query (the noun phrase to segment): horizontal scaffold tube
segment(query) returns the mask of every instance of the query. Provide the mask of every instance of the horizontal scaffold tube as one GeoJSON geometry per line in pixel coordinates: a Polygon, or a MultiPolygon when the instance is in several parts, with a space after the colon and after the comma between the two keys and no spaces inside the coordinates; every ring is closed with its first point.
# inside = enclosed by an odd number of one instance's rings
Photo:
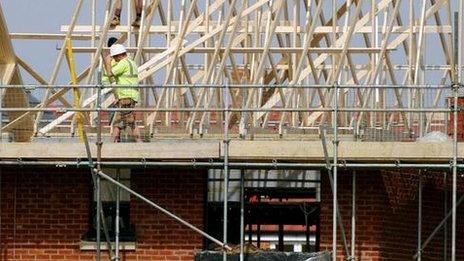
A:
{"type": "MultiPolygon", "coordinates": [[[[208,162],[191,160],[193,161],[147,161],[103,161],[99,163],[105,167],[129,167],[152,168],[172,167],[187,168],[201,168],[214,169],[223,168],[224,163],[212,161],[208,162]]],[[[397,169],[401,168],[426,169],[450,169],[453,165],[444,163],[403,163],[399,162],[391,163],[342,163],[337,166],[342,169],[359,169],[382,168],[397,169]]],[[[263,162],[259,163],[253,162],[230,162],[229,167],[236,169],[322,169],[327,169],[326,163],[292,163],[270,162],[263,162]]],[[[49,166],[60,167],[86,167],[93,166],[87,161],[31,161],[24,159],[10,160],[0,161],[0,166],[41,166],[45,167],[49,166]]],[[[464,170],[464,164],[458,164],[457,167],[464,170]]]]}

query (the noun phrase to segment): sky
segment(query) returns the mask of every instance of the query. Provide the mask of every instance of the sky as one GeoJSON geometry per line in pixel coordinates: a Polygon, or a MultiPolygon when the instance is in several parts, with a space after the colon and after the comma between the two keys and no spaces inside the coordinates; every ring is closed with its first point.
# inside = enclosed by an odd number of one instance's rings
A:
{"type": "MultiPolygon", "coordinates": [[[[3,12],[6,18],[9,31],[17,33],[30,33],[34,32],[51,33],[59,33],[60,26],[69,24],[71,19],[73,10],[77,1],[71,0],[0,0],[3,12]]],[[[62,42],[57,40],[50,41],[38,40],[33,41],[29,40],[14,40],[13,43],[16,54],[26,61],[46,79],[49,79],[59,52],[57,48],[61,46],[62,42]]],[[[90,24],[90,0],[85,0],[80,13],[78,24],[90,24]]],[[[85,65],[88,65],[88,55],[78,55],[76,58],[76,65],[79,71],[83,69],[85,65]]],[[[59,75],[59,82],[62,83],[69,78],[68,73],[63,65],[59,75]]],[[[104,1],[97,0],[99,9],[102,17],[97,17],[97,22],[102,24],[103,18],[103,5],[104,1]]],[[[25,84],[36,82],[26,73],[22,73],[23,80],[25,84]]],[[[75,45],[80,44],[76,41],[75,45]]]]}
{"type": "MultiPolygon", "coordinates": [[[[30,32],[59,33],[60,26],[69,24],[70,22],[73,10],[77,1],[73,0],[0,0],[1,5],[7,21],[8,27],[10,32],[30,32]]],[[[63,44],[59,41],[29,40],[14,40],[13,44],[17,55],[24,59],[46,79],[49,79],[57,57],[59,52],[57,48],[63,44]]],[[[83,25],[91,25],[91,0],[85,0],[78,20],[78,24],[83,25]]],[[[76,56],[76,65],[79,72],[89,64],[89,55],[80,54],[76,56]]],[[[98,5],[97,16],[97,24],[102,24],[104,16],[104,3],[107,1],[97,0],[98,5]]],[[[58,79],[58,83],[63,83],[67,82],[69,78],[67,70],[65,66],[61,66],[61,70],[58,79]]],[[[36,82],[26,73],[22,73],[23,81],[27,84],[36,82]]],[[[422,1],[414,0],[416,3],[416,16],[419,16],[420,9],[422,1]]],[[[85,43],[88,45],[89,42],[73,42],[75,46],[85,43]]],[[[430,53],[431,58],[427,58],[433,65],[433,52],[430,53]]],[[[403,0],[402,3],[406,7],[410,0],[403,0]]],[[[364,3],[370,3],[370,0],[365,0],[364,3]]],[[[199,3],[204,3],[205,0],[200,0],[199,3]]],[[[332,1],[327,0],[327,4],[332,1]]],[[[456,1],[452,1],[454,6],[456,1]]],[[[403,21],[406,25],[408,21],[403,21]]]]}

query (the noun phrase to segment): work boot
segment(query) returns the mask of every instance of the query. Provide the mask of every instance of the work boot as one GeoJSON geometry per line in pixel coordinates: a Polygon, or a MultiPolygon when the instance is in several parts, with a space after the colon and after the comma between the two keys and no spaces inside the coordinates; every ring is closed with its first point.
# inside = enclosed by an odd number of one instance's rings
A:
{"type": "Polygon", "coordinates": [[[120,25],[120,17],[118,16],[114,16],[110,24],[112,27],[120,25]]]}
{"type": "Polygon", "coordinates": [[[140,15],[137,15],[137,16],[133,22],[132,25],[134,27],[140,27],[141,19],[140,15]]]}

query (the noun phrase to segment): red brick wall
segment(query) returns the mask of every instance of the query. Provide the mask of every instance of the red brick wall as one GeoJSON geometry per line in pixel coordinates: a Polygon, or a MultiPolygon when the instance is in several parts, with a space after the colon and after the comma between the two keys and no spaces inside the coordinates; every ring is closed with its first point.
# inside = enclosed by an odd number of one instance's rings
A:
{"type": "MultiPolygon", "coordinates": [[[[397,172],[374,171],[364,172],[357,171],[357,225],[356,236],[357,240],[356,253],[357,260],[405,260],[412,259],[417,246],[417,214],[418,210],[417,189],[418,181],[417,172],[411,171],[401,173],[397,172]]],[[[435,227],[441,220],[444,214],[442,173],[425,173],[423,180],[423,241],[427,238],[435,227]]],[[[332,194],[327,174],[322,174],[321,242],[321,249],[331,250],[332,238],[332,194]]],[[[350,238],[351,206],[351,172],[339,172],[339,181],[338,186],[339,202],[348,242],[350,238]]],[[[423,260],[443,260],[443,231],[440,231],[425,249],[423,255],[423,260]]],[[[462,220],[464,213],[462,205],[458,210],[458,238],[457,242],[458,250],[458,260],[464,260],[464,248],[460,247],[464,244],[464,224],[462,220]]],[[[340,230],[338,228],[338,260],[343,260],[343,252],[340,230]]],[[[451,228],[448,234],[448,247],[450,247],[451,228]]]]}
{"type": "MultiPolygon", "coordinates": [[[[383,211],[381,206],[385,205],[385,199],[376,185],[378,180],[365,176],[358,175],[357,184],[358,189],[357,198],[357,252],[358,260],[378,260],[369,258],[380,255],[380,241],[382,237],[382,229],[378,227],[381,223],[377,221],[382,218],[383,211]]],[[[327,173],[321,175],[322,184],[321,207],[321,250],[332,250],[332,193],[327,173]]],[[[346,232],[347,240],[350,240],[351,202],[351,176],[347,173],[339,173],[338,180],[338,194],[340,209],[346,232]]],[[[338,226],[337,228],[339,232],[338,243],[338,255],[342,254],[342,243],[338,226]]]]}
{"type": "MultiPolygon", "coordinates": [[[[79,246],[81,236],[87,231],[91,188],[90,178],[88,170],[56,169],[20,169],[16,171],[1,169],[0,246],[0,260],[94,260],[94,252],[80,251],[79,246]]],[[[136,225],[137,247],[136,252],[125,252],[123,260],[192,260],[194,250],[202,249],[202,238],[185,227],[176,223],[144,203],[132,199],[131,206],[131,222],[136,225]]],[[[131,177],[131,186],[137,191],[201,228],[203,224],[203,201],[206,173],[200,171],[144,170],[134,170],[131,177]]]]}
{"type": "MultiPolygon", "coordinates": [[[[0,247],[0,260],[94,260],[93,251],[79,251],[80,238],[87,231],[91,188],[88,170],[59,169],[20,169],[15,171],[2,168],[1,172],[0,247]]],[[[415,254],[417,234],[417,177],[414,172],[404,173],[369,171],[371,172],[358,172],[357,215],[357,260],[408,260],[415,254]]],[[[136,225],[137,247],[136,252],[124,252],[124,260],[192,260],[193,252],[202,248],[202,238],[182,225],[178,224],[144,203],[133,200],[131,204],[131,221],[136,225]]],[[[206,171],[178,170],[148,170],[133,170],[131,178],[131,186],[137,191],[199,227],[203,226],[203,215],[206,171]]],[[[443,215],[443,183],[441,173],[426,173],[424,180],[423,234],[426,238],[443,215]]],[[[321,250],[331,249],[332,221],[332,195],[326,173],[322,178],[321,250]]],[[[348,239],[350,235],[351,191],[351,172],[339,172],[339,200],[348,239]]],[[[424,252],[424,260],[442,260],[443,246],[443,233],[440,231],[424,252]]],[[[464,213],[462,205],[458,214],[458,260],[464,260],[464,222],[460,222],[464,213]]],[[[342,254],[341,241],[339,237],[339,247],[340,261],[342,254]]]]}
{"type": "Polygon", "coordinates": [[[42,170],[32,171],[21,168],[15,171],[2,169],[1,174],[1,260],[24,260],[71,259],[77,256],[80,236],[87,230],[89,195],[89,180],[83,173],[71,170],[58,170],[62,173],[52,173],[42,170]]]}
{"type": "MultiPolygon", "coordinates": [[[[140,251],[136,253],[127,253],[128,260],[134,260],[136,256],[138,260],[193,260],[193,252],[196,250],[201,250],[203,246],[203,240],[201,236],[184,226],[176,222],[147,204],[139,201],[131,201],[131,221],[136,225],[137,239],[137,246],[140,251]]],[[[155,202],[171,211],[199,228],[203,228],[204,195],[206,187],[206,171],[183,171],[163,170],[161,175],[154,175],[152,170],[133,172],[131,179],[132,184],[137,192],[152,199],[156,199],[155,202]]]]}

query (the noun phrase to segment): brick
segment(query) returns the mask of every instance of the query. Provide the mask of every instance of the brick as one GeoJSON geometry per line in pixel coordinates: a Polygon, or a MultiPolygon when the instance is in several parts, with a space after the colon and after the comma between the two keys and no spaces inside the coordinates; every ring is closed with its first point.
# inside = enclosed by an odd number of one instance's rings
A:
{"type": "MultiPolygon", "coordinates": [[[[90,179],[87,170],[59,169],[29,169],[23,168],[19,172],[8,169],[1,169],[2,180],[0,190],[2,198],[1,206],[0,260],[94,260],[94,252],[80,252],[79,247],[80,236],[88,229],[89,201],[92,193],[90,179]]],[[[416,247],[417,197],[417,171],[411,170],[399,171],[358,171],[357,216],[357,244],[356,248],[358,260],[410,260],[416,247]]],[[[135,225],[138,239],[136,251],[123,253],[125,260],[192,260],[194,251],[202,248],[202,237],[175,222],[146,204],[132,199],[131,204],[131,220],[135,225]]],[[[134,170],[130,185],[138,192],[201,228],[203,223],[205,172],[197,170],[134,170]]],[[[443,182],[443,172],[423,172],[424,179],[423,230],[424,237],[430,234],[443,215],[443,188],[451,188],[451,179],[443,182]]],[[[327,176],[323,173],[322,178],[321,213],[321,249],[331,249],[332,219],[332,195],[327,176]]],[[[348,238],[350,234],[351,196],[351,173],[340,171],[338,188],[340,208],[348,238]]],[[[424,252],[424,260],[442,260],[443,235],[440,231],[424,252]]],[[[464,243],[464,222],[458,222],[458,247],[464,243]]],[[[337,261],[344,259],[340,235],[337,261]]],[[[458,248],[458,260],[464,260],[463,248],[458,248]]],[[[460,192],[464,192],[464,183],[461,179],[458,185],[460,192]]],[[[462,216],[464,208],[459,208],[458,216],[462,216]]]]}
{"type": "MultiPolygon", "coordinates": [[[[89,208],[91,196],[91,180],[87,170],[69,169],[24,169],[18,172],[11,169],[2,169],[0,173],[1,177],[0,191],[1,195],[0,210],[1,219],[0,238],[0,260],[94,260],[94,252],[79,250],[80,237],[88,230],[89,208]]],[[[133,252],[125,252],[123,260],[182,260],[192,260],[194,251],[203,247],[202,237],[193,233],[187,228],[178,224],[146,204],[131,198],[131,222],[134,223],[137,236],[137,250],[133,252]],[[176,235],[171,237],[174,230],[176,235]]],[[[145,170],[140,171],[134,170],[131,179],[131,186],[137,191],[168,209],[175,209],[176,213],[200,228],[203,226],[203,217],[205,182],[205,171],[145,170]]]]}
{"type": "MultiPolygon", "coordinates": [[[[417,241],[417,186],[418,182],[417,171],[411,170],[404,170],[400,171],[357,171],[357,229],[356,234],[357,240],[356,251],[358,260],[411,260],[416,248],[417,241]]],[[[423,198],[423,233],[425,239],[440,221],[443,215],[443,173],[427,171],[423,176],[424,183],[423,198]]],[[[332,235],[332,195],[327,175],[322,175],[321,216],[321,249],[331,249],[332,235]]],[[[347,201],[346,198],[351,198],[351,173],[343,172],[339,174],[338,191],[339,198],[346,199],[339,201],[341,212],[349,241],[350,233],[351,201],[347,201]]],[[[423,253],[423,260],[443,260],[443,233],[440,231],[423,253]]],[[[464,222],[458,222],[458,234],[457,245],[462,245],[464,241],[464,222]]],[[[338,260],[344,259],[341,237],[339,234],[338,247],[338,260]]],[[[459,247],[457,260],[464,260],[464,249],[459,247]]],[[[464,191],[462,179],[458,185],[460,192],[464,191]]],[[[464,214],[463,208],[458,208],[458,217],[464,214]]]]}

